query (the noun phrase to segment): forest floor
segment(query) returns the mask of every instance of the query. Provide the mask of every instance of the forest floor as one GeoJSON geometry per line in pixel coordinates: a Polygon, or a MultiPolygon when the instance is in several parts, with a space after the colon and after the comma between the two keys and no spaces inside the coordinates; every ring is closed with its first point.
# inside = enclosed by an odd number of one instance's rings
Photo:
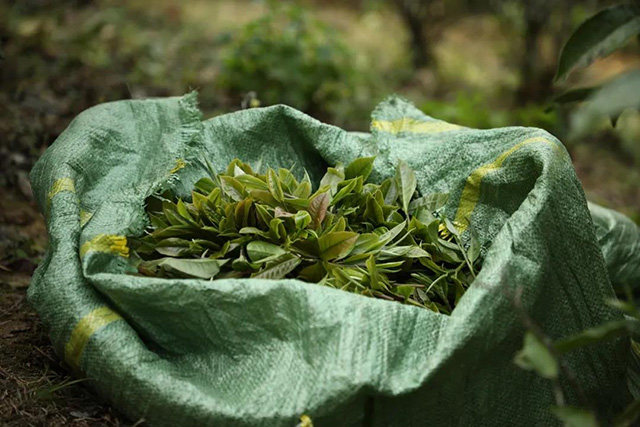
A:
{"type": "Polygon", "coordinates": [[[46,227],[33,202],[19,194],[0,187],[0,198],[3,208],[0,212],[0,243],[7,256],[0,265],[0,353],[0,425],[9,427],[14,426],[113,426],[128,425],[112,410],[70,373],[55,354],[50,341],[36,313],[26,300],[26,292],[34,269],[46,246],[46,227]]]}

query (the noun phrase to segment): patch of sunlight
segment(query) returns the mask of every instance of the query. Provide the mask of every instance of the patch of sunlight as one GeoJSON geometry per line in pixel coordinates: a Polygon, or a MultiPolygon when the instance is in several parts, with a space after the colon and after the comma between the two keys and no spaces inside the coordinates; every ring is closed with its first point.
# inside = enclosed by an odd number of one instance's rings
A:
{"type": "Polygon", "coordinates": [[[509,44],[513,41],[501,31],[499,23],[495,17],[487,15],[479,15],[463,19],[445,29],[440,40],[434,48],[434,53],[438,66],[438,75],[451,86],[462,85],[485,92],[494,92],[503,89],[512,90],[517,87],[518,81],[517,70],[509,62],[514,63],[509,57],[509,44]]]}

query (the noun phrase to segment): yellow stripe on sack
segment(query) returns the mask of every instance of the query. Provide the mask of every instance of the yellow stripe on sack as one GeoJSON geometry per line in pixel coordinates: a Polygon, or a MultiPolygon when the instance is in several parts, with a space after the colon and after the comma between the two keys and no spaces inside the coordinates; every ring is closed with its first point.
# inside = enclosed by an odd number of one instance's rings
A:
{"type": "Polygon", "coordinates": [[[525,140],[517,144],[501,154],[491,163],[482,166],[473,171],[468,177],[462,192],[459,204],[454,221],[459,224],[459,231],[463,232],[469,225],[471,215],[479,200],[480,194],[480,188],[483,178],[489,173],[500,169],[504,161],[511,155],[518,150],[527,145],[540,142],[548,143],[553,145],[553,142],[543,137],[534,137],[525,140]]]}
{"type": "Polygon", "coordinates": [[[92,335],[105,326],[113,322],[123,318],[109,307],[103,306],[92,311],[83,317],[78,323],[72,331],[69,339],[65,347],[65,361],[75,369],[79,369],[80,361],[85,347],[92,335]]]}
{"type": "Polygon", "coordinates": [[[395,134],[403,132],[416,133],[435,133],[449,131],[462,128],[461,126],[439,121],[421,121],[410,118],[402,118],[391,121],[384,121],[374,120],[371,125],[372,129],[395,134]]]}
{"type": "Polygon", "coordinates": [[[61,192],[66,191],[73,193],[75,193],[75,187],[73,179],[66,177],[55,180],[48,195],[48,202],[50,202],[52,198],[61,192]]]}
{"type": "Polygon", "coordinates": [[[170,170],[170,174],[174,174],[175,173],[186,166],[186,162],[182,159],[177,159],[176,162],[175,166],[170,170]]]}
{"type": "Polygon", "coordinates": [[[93,215],[94,214],[90,212],[82,209],[80,211],[80,223],[81,227],[84,227],[86,225],[93,215]]]}
{"type": "Polygon", "coordinates": [[[298,425],[298,427],[313,427],[313,423],[311,417],[305,414],[304,414],[300,416],[300,422],[298,425]]]}
{"type": "Polygon", "coordinates": [[[129,253],[129,249],[127,245],[127,238],[124,236],[100,234],[83,244],[80,249],[80,257],[82,258],[89,252],[93,251],[97,252],[112,253],[124,257],[128,257],[129,253]]]}

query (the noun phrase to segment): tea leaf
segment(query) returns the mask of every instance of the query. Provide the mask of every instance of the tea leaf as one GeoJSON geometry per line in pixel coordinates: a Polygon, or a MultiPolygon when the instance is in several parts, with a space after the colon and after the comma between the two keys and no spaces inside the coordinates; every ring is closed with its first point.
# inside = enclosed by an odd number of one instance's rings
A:
{"type": "Polygon", "coordinates": [[[222,191],[234,201],[241,201],[244,197],[244,186],[238,181],[234,178],[230,176],[220,176],[220,180],[222,191]]]}
{"type": "Polygon", "coordinates": [[[469,249],[467,255],[469,259],[469,261],[473,264],[478,258],[480,253],[481,247],[480,243],[477,237],[472,232],[471,237],[469,249]]]}
{"type": "Polygon", "coordinates": [[[294,221],[297,229],[301,230],[305,228],[310,224],[312,219],[310,214],[306,211],[299,211],[295,214],[294,219],[294,221]]]}
{"type": "Polygon", "coordinates": [[[274,264],[269,266],[263,270],[252,275],[253,278],[264,279],[270,279],[275,280],[284,278],[289,273],[295,269],[301,261],[298,257],[292,254],[286,254],[275,260],[274,264]]]}
{"type": "Polygon", "coordinates": [[[334,206],[336,204],[350,193],[356,187],[357,181],[353,179],[346,185],[337,192],[333,197],[330,203],[330,206],[334,206]]]}
{"type": "Polygon", "coordinates": [[[348,252],[353,247],[358,237],[358,233],[343,231],[338,232],[332,232],[324,235],[319,238],[318,241],[320,252],[320,256],[324,259],[328,260],[340,257],[348,252]]]}
{"type": "Polygon", "coordinates": [[[379,276],[374,257],[373,255],[370,255],[366,262],[366,266],[369,273],[370,279],[370,284],[372,289],[376,290],[380,290],[379,276]]]}
{"type": "Polygon", "coordinates": [[[424,208],[427,212],[431,213],[437,211],[446,205],[449,198],[449,194],[445,193],[432,193],[419,198],[412,201],[409,206],[409,210],[413,213],[416,209],[420,208],[424,208]]]}
{"type": "Polygon", "coordinates": [[[276,201],[280,202],[284,202],[284,195],[281,183],[273,169],[268,169],[267,174],[267,183],[271,194],[276,201]]]}
{"type": "Polygon", "coordinates": [[[279,256],[287,252],[279,246],[274,244],[262,241],[251,241],[246,245],[247,254],[252,262],[258,262],[270,257],[279,256]]]}
{"type": "Polygon", "coordinates": [[[302,181],[293,192],[294,197],[305,199],[309,197],[311,193],[312,187],[311,188],[311,183],[306,181],[302,181]]]}
{"type": "Polygon", "coordinates": [[[417,186],[417,180],[414,171],[402,160],[400,160],[396,169],[396,182],[402,205],[403,211],[408,214],[409,212],[409,204],[417,186]]]}
{"type": "Polygon", "coordinates": [[[345,178],[344,172],[340,168],[336,167],[337,168],[328,168],[326,173],[322,179],[320,183],[320,187],[328,186],[331,190],[331,194],[333,194],[337,191],[337,187],[339,183],[343,181],[345,178]]]}
{"type": "Polygon", "coordinates": [[[245,186],[246,190],[250,191],[252,190],[256,190],[269,191],[269,187],[267,183],[256,177],[248,174],[243,174],[245,175],[240,175],[235,177],[236,180],[245,186]]]}
{"type": "Polygon", "coordinates": [[[318,227],[323,221],[326,215],[327,210],[329,205],[330,198],[327,193],[321,193],[316,196],[310,201],[308,210],[314,223],[318,227]]]}
{"type": "Polygon", "coordinates": [[[411,200],[417,193],[416,177],[406,163],[400,162],[393,178],[386,179],[382,184],[364,183],[372,171],[374,157],[353,160],[347,167],[330,168],[314,194],[308,173],[299,183],[290,169],[267,170],[265,175],[259,175],[246,164],[235,158],[222,173],[198,180],[191,194],[191,202],[182,200],[167,191],[149,198],[147,208],[152,229],[148,235],[128,239],[133,255],[130,262],[143,275],[176,278],[232,278],[253,277],[263,279],[297,278],[366,296],[423,307],[444,314],[450,314],[472,281],[480,248],[472,229],[470,245],[466,251],[453,222],[436,218],[431,212],[440,209],[446,202],[448,195],[438,193],[411,200]]]}
{"type": "Polygon", "coordinates": [[[161,258],[155,265],[157,267],[162,268],[168,271],[189,277],[208,279],[215,277],[219,272],[221,267],[229,261],[226,259],[210,259],[208,258],[200,259],[161,258]]]}
{"type": "Polygon", "coordinates": [[[365,157],[356,159],[347,166],[344,171],[345,179],[349,180],[360,176],[365,180],[367,179],[373,168],[373,164],[375,159],[375,155],[374,157],[365,157]]]}

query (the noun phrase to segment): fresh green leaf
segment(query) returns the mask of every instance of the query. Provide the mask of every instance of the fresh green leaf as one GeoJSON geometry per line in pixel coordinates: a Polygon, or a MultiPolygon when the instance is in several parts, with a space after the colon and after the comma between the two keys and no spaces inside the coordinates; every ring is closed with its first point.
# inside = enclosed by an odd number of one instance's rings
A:
{"type": "Polygon", "coordinates": [[[268,169],[267,174],[267,183],[271,194],[276,201],[282,203],[284,200],[284,195],[281,183],[276,173],[273,169],[268,169]]]}
{"type": "Polygon", "coordinates": [[[252,278],[277,280],[283,278],[297,267],[301,261],[297,256],[290,254],[285,254],[273,261],[273,264],[269,265],[264,269],[252,275],[252,278]]]}
{"type": "Polygon", "coordinates": [[[242,200],[245,196],[245,192],[244,187],[241,183],[234,178],[230,176],[225,176],[221,175],[220,180],[222,191],[234,201],[238,201],[242,200]]]}
{"type": "Polygon", "coordinates": [[[344,172],[338,167],[334,168],[328,168],[326,173],[322,179],[320,183],[320,187],[328,186],[331,190],[331,194],[335,194],[337,190],[338,184],[344,180],[345,178],[344,172]]]}
{"type": "Polygon", "coordinates": [[[155,268],[162,268],[169,272],[176,273],[183,276],[205,279],[210,279],[215,277],[219,272],[221,267],[227,263],[228,259],[209,259],[211,258],[194,259],[162,258],[162,259],[155,261],[155,268]]]}
{"type": "Polygon", "coordinates": [[[367,179],[373,168],[373,164],[375,159],[375,155],[374,157],[367,157],[357,158],[346,167],[344,173],[345,179],[349,180],[360,176],[365,180],[367,179]]]}
{"type": "Polygon", "coordinates": [[[295,214],[294,219],[294,220],[297,230],[301,230],[305,228],[310,224],[312,219],[310,214],[306,211],[299,211],[295,214]]]}
{"type": "Polygon", "coordinates": [[[328,260],[341,257],[347,253],[354,245],[358,238],[358,234],[353,232],[342,231],[340,232],[334,232],[325,234],[319,238],[318,243],[322,259],[328,260]]]}
{"type": "Polygon", "coordinates": [[[353,179],[346,185],[339,190],[333,197],[330,203],[330,207],[336,204],[341,200],[351,193],[355,187],[356,187],[357,183],[356,179],[353,179]]]}
{"type": "Polygon", "coordinates": [[[256,177],[248,174],[239,175],[234,178],[243,185],[248,191],[255,190],[269,191],[269,187],[267,183],[256,177]]]}
{"type": "Polygon", "coordinates": [[[396,184],[402,205],[403,210],[405,213],[409,213],[409,205],[417,186],[417,180],[414,171],[402,160],[400,160],[396,169],[395,180],[396,178],[396,184]]]}
{"type": "Polygon", "coordinates": [[[409,212],[411,213],[415,212],[419,208],[423,208],[430,213],[435,212],[444,207],[449,199],[449,195],[446,193],[432,193],[419,198],[412,201],[409,206],[409,212]]]}
{"type": "Polygon", "coordinates": [[[310,200],[308,211],[310,214],[314,223],[318,227],[323,221],[326,215],[327,210],[329,206],[330,198],[329,194],[325,193],[320,193],[310,200]]]}
{"type": "Polygon", "coordinates": [[[469,247],[467,255],[468,258],[472,265],[476,260],[477,260],[480,254],[481,246],[479,241],[475,234],[471,234],[470,246],[469,247]]]}
{"type": "Polygon", "coordinates": [[[267,258],[279,256],[287,252],[279,246],[274,244],[262,241],[256,240],[248,243],[246,247],[248,258],[253,262],[259,262],[267,258]]]}
{"type": "Polygon", "coordinates": [[[379,274],[375,262],[373,255],[370,255],[366,262],[366,266],[369,274],[371,288],[375,290],[379,290],[381,288],[379,274]]]}

